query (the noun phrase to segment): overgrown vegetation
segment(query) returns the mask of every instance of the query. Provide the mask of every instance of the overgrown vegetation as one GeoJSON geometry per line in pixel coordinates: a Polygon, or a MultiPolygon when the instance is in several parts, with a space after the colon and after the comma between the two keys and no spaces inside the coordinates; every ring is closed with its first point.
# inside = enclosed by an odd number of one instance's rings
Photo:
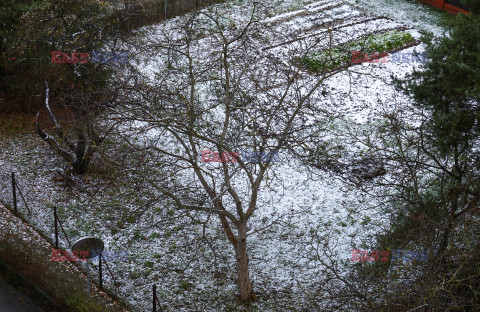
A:
{"type": "Polygon", "coordinates": [[[351,64],[350,63],[353,51],[359,51],[363,53],[381,53],[391,51],[403,47],[415,41],[411,34],[397,30],[393,30],[382,34],[378,34],[370,35],[362,39],[352,41],[330,49],[317,51],[311,53],[301,59],[301,64],[311,71],[318,72],[327,71],[343,65],[351,64]]]}
{"type": "Polygon", "coordinates": [[[384,211],[392,217],[391,228],[378,238],[378,250],[403,249],[427,251],[429,261],[402,261],[385,265],[360,265],[354,273],[361,277],[356,286],[361,288],[360,284],[371,283],[375,286],[370,296],[386,303],[375,305],[375,310],[390,311],[390,307],[397,306],[403,310],[446,311],[480,311],[480,284],[478,278],[480,232],[478,228],[480,195],[480,160],[478,156],[480,115],[478,109],[480,98],[478,64],[480,60],[480,19],[472,15],[458,15],[449,35],[443,37],[435,44],[429,36],[424,38],[431,61],[427,63],[424,71],[415,71],[404,79],[395,79],[398,88],[411,96],[413,103],[412,115],[407,119],[395,114],[387,115],[388,121],[382,128],[382,147],[376,146],[377,150],[386,148],[381,154],[396,173],[393,179],[381,185],[393,191],[382,195],[387,207],[384,211]],[[412,119],[420,121],[412,124],[412,119]]]}

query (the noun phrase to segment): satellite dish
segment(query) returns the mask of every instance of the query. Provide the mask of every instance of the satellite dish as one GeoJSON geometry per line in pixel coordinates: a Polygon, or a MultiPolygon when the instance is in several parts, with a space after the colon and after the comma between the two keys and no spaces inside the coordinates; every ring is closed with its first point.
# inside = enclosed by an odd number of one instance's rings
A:
{"type": "MultiPolygon", "coordinates": [[[[97,238],[90,237],[86,237],[81,239],[74,243],[72,247],[72,251],[89,251],[88,256],[87,254],[86,259],[90,259],[93,258],[94,254],[94,250],[100,251],[100,252],[104,250],[104,245],[103,241],[97,238]]],[[[97,254],[94,255],[97,256],[97,254]]]]}

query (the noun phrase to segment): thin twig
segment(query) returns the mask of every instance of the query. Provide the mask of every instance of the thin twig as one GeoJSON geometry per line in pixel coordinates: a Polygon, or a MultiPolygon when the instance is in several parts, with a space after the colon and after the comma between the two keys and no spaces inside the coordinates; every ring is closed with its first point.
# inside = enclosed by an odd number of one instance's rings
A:
{"type": "Polygon", "coordinates": [[[429,306],[427,305],[429,304],[425,304],[423,305],[418,307],[407,311],[405,312],[410,312],[415,311],[423,307],[429,306]]]}

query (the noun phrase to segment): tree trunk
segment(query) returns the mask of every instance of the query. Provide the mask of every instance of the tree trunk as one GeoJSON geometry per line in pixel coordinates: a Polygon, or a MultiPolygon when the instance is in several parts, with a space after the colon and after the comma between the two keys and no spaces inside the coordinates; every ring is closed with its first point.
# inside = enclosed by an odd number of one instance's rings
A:
{"type": "Polygon", "coordinates": [[[86,173],[88,165],[88,160],[86,159],[77,159],[73,162],[72,167],[74,171],[74,172],[80,175],[82,175],[86,173]]]}
{"type": "Polygon", "coordinates": [[[247,249],[246,224],[240,224],[238,231],[238,239],[235,248],[237,268],[237,281],[240,293],[240,300],[244,303],[249,303],[256,300],[256,298],[253,291],[249,274],[249,262],[248,258],[247,249]]]}

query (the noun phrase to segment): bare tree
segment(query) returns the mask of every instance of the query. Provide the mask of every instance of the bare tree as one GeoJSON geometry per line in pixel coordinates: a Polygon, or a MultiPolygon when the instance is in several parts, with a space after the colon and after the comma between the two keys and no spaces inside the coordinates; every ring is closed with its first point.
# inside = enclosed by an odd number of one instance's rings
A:
{"type": "Polygon", "coordinates": [[[49,89],[48,84],[46,81],[46,93],[45,106],[48,113],[49,117],[53,124],[56,137],[50,135],[43,129],[42,129],[38,120],[39,113],[37,114],[36,123],[37,131],[38,135],[72,167],[73,171],[79,174],[84,174],[87,170],[89,164],[94,154],[105,138],[107,134],[101,136],[95,126],[96,121],[85,108],[82,109],[78,108],[74,110],[74,115],[73,130],[64,130],[64,127],[59,123],[52,110],[49,104],[49,89]]]}
{"type": "Polygon", "coordinates": [[[318,136],[322,129],[324,113],[318,107],[317,92],[323,81],[335,72],[308,75],[298,64],[298,59],[323,42],[330,42],[328,32],[309,42],[302,41],[272,49],[261,49],[262,46],[273,45],[266,38],[282,41],[282,36],[255,20],[255,8],[244,25],[229,24],[218,14],[197,13],[184,17],[175,28],[166,29],[159,42],[150,43],[156,57],[160,56],[166,65],[151,81],[146,80],[136,93],[127,92],[113,112],[114,119],[123,121],[122,136],[133,148],[147,153],[149,170],[146,180],[163,196],[174,201],[178,209],[201,212],[218,217],[223,230],[235,253],[240,300],[246,303],[256,300],[250,277],[248,234],[262,229],[250,229],[250,222],[256,211],[263,208],[258,203],[262,192],[275,175],[276,153],[318,136]],[[251,157],[241,157],[242,151],[247,151],[251,157]]]}
{"type": "MultiPolygon", "coordinates": [[[[113,102],[119,83],[111,84],[109,78],[116,64],[112,64],[114,58],[107,60],[105,56],[102,61],[110,64],[98,64],[99,60],[93,51],[100,49],[116,52],[118,39],[126,35],[116,26],[118,22],[111,14],[110,6],[106,3],[86,1],[68,1],[60,3],[50,3],[33,11],[30,15],[24,17],[24,24],[30,26],[20,29],[22,36],[20,44],[30,46],[35,42],[42,42],[43,49],[49,49],[48,54],[40,56],[48,59],[42,64],[50,64],[37,79],[46,83],[45,111],[53,126],[55,135],[50,135],[40,124],[40,120],[37,114],[37,134],[68,162],[76,173],[84,175],[95,152],[106,136],[101,126],[101,117],[105,107],[113,102]],[[90,61],[87,57],[91,52],[90,61]]],[[[35,59],[34,64],[41,63],[35,59]]]]}

